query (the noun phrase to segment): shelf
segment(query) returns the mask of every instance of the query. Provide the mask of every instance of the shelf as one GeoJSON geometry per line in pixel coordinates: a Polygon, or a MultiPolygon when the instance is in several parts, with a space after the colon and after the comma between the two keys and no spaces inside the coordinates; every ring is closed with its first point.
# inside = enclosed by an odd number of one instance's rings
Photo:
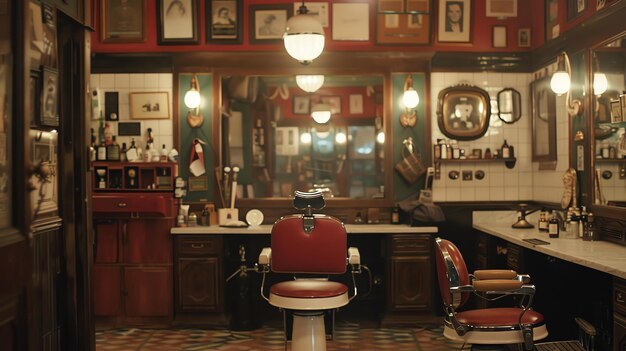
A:
{"type": "Polygon", "coordinates": [[[484,159],[485,158],[477,159],[438,159],[434,160],[435,170],[435,179],[440,179],[441,176],[440,171],[440,164],[449,163],[504,163],[507,168],[510,169],[514,168],[516,162],[516,158],[515,157],[509,158],[504,159],[500,158],[484,159]]]}
{"type": "Polygon", "coordinates": [[[595,161],[597,163],[626,163],[626,158],[620,159],[600,159],[596,158],[595,161]]]}

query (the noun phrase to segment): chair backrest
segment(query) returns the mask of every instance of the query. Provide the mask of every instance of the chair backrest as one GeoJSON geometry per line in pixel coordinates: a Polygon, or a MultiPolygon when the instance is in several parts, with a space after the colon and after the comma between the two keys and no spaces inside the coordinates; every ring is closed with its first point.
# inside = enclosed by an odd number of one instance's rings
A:
{"type": "Polygon", "coordinates": [[[280,219],[273,225],[271,236],[272,258],[271,268],[273,272],[290,273],[336,274],[341,274],[346,271],[347,245],[347,236],[344,224],[334,217],[315,214],[313,218],[313,229],[308,231],[305,230],[305,221],[309,220],[303,215],[292,215],[280,219]]]}
{"type": "Polygon", "coordinates": [[[467,267],[461,254],[457,247],[452,242],[440,238],[436,238],[436,261],[439,286],[441,295],[445,306],[461,307],[469,298],[470,292],[460,293],[450,293],[450,287],[456,287],[470,284],[470,281],[467,267]]]}

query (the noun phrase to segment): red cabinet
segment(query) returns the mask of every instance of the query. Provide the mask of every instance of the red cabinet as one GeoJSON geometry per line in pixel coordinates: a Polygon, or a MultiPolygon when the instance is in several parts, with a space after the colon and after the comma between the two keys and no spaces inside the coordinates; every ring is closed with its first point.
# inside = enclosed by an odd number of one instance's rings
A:
{"type": "MultiPolygon", "coordinates": [[[[108,188],[109,192],[101,191],[95,193],[93,197],[93,213],[96,242],[93,275],[94,303],[94,312],[98,323],[115,326],[134,325],[166,325],[171,322],[173,314],[173,252],[170,231],[175,222],[175,201],[171,190],[153,189],[140,192],[108,188]]],[[[156,169],[151,172],[148,164],[139,165],[140,184],[148,183],[149,174],[173,174],[174,169],[162,170],[173,165],[155,164],[156,169]]],[[[112,171],[136,166],[116,163],[98,163],[96,167],[106,167],[109,177],[112,171]]],[[[166,183],[163,179],[160,184],[166,183]]]]}

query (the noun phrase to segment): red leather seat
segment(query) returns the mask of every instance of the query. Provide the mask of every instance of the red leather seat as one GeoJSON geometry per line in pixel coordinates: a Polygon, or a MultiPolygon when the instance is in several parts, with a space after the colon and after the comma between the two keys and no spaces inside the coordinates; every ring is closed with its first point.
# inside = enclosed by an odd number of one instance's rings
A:
{"type": "Polygon", "coordinates": [[[281,282],[273,285],[270,289],[270,293],[279,296],[295,298],[322,298],[339,296],[348,292],[348,287],[341,283],[329,281],[324,281],[299,279],[297,280],[281,282]]]}
{"type": "MultiPolygon", "coordinates": [[[[518,308],[489,308],[487,309],[471,310],[457,313],[456,317],[459,323],[480,326],[497,326],[518,324],[520,315],[523,311],[518,308]]],[[[522,315],[522,323],[527,324],[539,325],[544,322],[543,315],[535,311],[529,310],[522,315]]]]}

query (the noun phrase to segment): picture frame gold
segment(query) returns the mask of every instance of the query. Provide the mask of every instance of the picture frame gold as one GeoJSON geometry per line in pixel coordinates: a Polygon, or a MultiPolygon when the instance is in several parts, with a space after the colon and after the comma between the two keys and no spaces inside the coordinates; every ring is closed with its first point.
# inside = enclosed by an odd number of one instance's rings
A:
{"type": "Polygon", "coordinates": [[[460,85],[442,89],[438,95],[437,118],[440,131],[449,138],[459,140],[474,140],[483,136],[487,131],[491,114],[490,98],[486,91],[478,87],[467,85],[460,85]]]}
{"type": "Polygon", "coordinates": [[[130,43],[134,42],[138,43],[146,41],[146,13],[147,11],[146,0],[101,0],[100,14],[101,14],[100,22],[101,26],[101,41],[108,43],[121,42],[130,43]]]}
{"type": "Polygon", "coordinates": [[[170,118],[169,97],[169,92],[132,92],[129,94],[130,106],[130,119],[166,119],[170,118]]]}

